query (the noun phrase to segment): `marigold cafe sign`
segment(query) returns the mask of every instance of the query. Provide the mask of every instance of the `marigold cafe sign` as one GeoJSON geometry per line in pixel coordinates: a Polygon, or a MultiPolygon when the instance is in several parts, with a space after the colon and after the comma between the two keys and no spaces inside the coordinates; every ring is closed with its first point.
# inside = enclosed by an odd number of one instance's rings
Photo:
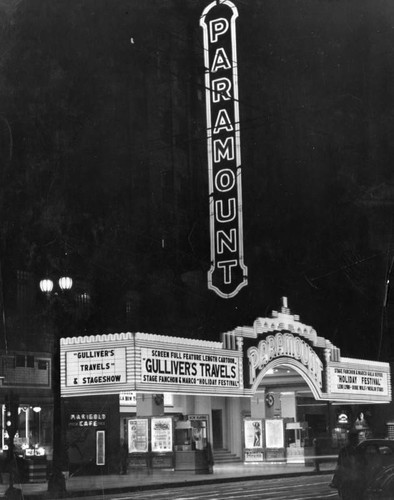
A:
{"type": "Polygon", "coordinates": [[[68,427],[101,427],[106,426],[106,421],[107,415],[104,413],[76,413],[74,412],[69,415],[68,422],[68,427]]]}
{"type": "Polygon", "coordinates": [[[235,23],[238,13],[233,3],[227,0],[218,1],[212,2],[203,12],[200,23],[203,30],[206,99],[207,142],[209,191],[211,267],[208,273],[208,287],[224,299],[234,297],[247,283],[247,268],[244,264],[242,206],[240,127],[238,92],[238,74],[236,40],[236,27],[235,23]]]}
{"type": "Polygon", "coordinates": [[[70,351],[66,352],[66,386],[76,386],[80,385],[85,386],[94,385],[126,383],[126,353],[125,348],[111,348],[109,349],[97,349],[74,351],[70,351]]]}

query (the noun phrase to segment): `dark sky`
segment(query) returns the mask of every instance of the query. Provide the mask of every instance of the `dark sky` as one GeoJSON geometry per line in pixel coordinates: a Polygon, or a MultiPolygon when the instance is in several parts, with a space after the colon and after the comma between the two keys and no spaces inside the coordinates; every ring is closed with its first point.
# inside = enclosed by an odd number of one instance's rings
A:
{"type": "Polygon", "coordinates": [[[390,356],[390,302],[383,308],[384,288],[392,254],[392,237],[394,102],[394,6],[391,0],[274,0],[234,1],[239,11],[237,26],[242,159],[245,262],[249,271],[249,284],[233,299],[223,300],[207,289],[206,272],[209,267],[208,199],[203,82],[202,33],[198,19],[208,2],[192,0],[174,1],[35,0],[0,1],[2,30],[0,83],[1,147],[3,163],[3,260],[38,273],[49,267],[60,268],[65,245],[71,255],[73,272],[91,285],[97,307],[87,328],[101,333],[125,328],[219,340],[219,332],[252,322],[280,306],[280,296],[287,296],[292,311],[343,350],[344,355],[386,359],[390,356]],[[119,305],[128,292],[134,298],[135,320],[122,324],[119,305]],[[160,190],[167,171],[173,174],[174,197],[171,208],[160,190]],[[12,159],[9,154],[9,127],[12,131],[12,159]]]}

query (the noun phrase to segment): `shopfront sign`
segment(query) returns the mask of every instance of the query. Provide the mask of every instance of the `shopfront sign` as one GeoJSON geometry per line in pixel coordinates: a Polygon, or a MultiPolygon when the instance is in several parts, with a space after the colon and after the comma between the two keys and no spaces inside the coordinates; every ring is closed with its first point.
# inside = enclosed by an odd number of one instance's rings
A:
{"type": "Polygon", "coordinates": [[[291,358],[299,362],[306,368],[308,373],[315,384],[321,389],[322,385],[323,364],[319,357],[309,344],[299,337],[289,333],[278,333],[274,335],[268,335],[265,339],[260,341],[257,346],[250,347],[247,351],[247,357],[249,361],[249,369],[250,383],[253,384],[257,377],[259,372],[272,360],[276,358],[283,357],[291,358]]]}
{"type": "Polygon", "coordinates": [[[234,4],[228,0],[213,1],[203,12],[200,22],[203,32],[205,77],[208,166],[211,257],[211,267],[208,273],[208,287],[224,299],[234,297],[247,283],[247,268],[244,264],[242,207],[240,125],[238,94],[238,72],[236,42],[236,22],[238,12],[234,4]]]}
{"type": "Polygon", "coordinates": [[[194,386],[215,387],[222,388],[227,387],[240,388],[239,369],[239,361],[237,357],[225,354],[219,355],[196,353],[174,350],[169,350],[150,348],[141,348],[141,382],[150,384],[163,386],[176,384],[179,385],[194,386]]]}
{"type": "Polygon", "coordinates": [[[75,427],[105,427],[107,419],[107,415],[104,413],[90,413],[74,412],[69,414],[68,421],[68,428],[75,427]]]}
{"type": "Polygon", "coordinates": [[[336,367],[331,366],[327,368],[329,369],[330,391],[332,393],[351,395],[359,395],[369,396],[373,398],[377,396],[389,396],[389,374],[380,370],[366,369],[359,367],[336,367]]]}
{"type": "Polygon", "coordinates": [[[102,349],[90,349],[66,352],[66,386],[83,386],[126,383],[126,352],[125,348],[104,348],[102,349]]]}
{"type": "Polygon", "coordinates": [[[137,399],[136,392],[132,391],[121,391],[119,395],[119,402],[120,406],[136,406],[137,402],[137,399]]]}

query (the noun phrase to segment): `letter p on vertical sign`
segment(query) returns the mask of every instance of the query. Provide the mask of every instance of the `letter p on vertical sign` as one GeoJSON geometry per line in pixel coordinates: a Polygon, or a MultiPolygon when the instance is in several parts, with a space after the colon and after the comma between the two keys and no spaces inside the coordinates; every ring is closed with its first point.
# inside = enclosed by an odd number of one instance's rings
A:
{"type": "Polygon", "coordinates": [[[210,36],[209,39],[210,43],[214,43],[218,42],[219,36],[220,36],[226,33],[229,27],[229,23],[227,19],[223,18],[218,18],[209,22],[209,32],[210,36]]]}

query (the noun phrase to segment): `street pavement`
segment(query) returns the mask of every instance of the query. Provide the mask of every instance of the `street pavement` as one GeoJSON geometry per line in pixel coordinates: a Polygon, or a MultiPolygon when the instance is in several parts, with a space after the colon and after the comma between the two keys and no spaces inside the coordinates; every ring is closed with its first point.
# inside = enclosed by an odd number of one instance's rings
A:
{"type": "MultiPolygon", "coordinates": [[[[318,473],[315,467],[295,464],[269,464],[265,463],[257,464],[232,463],[215,465],[212,474],[197,474],[193,472],[177,471],[166,469],[154,469],[149,471],[145,469],[129,469],[127,474],[119,475],[73,476],[66,479],[67,492],[69,497],[77,497],[101,494],[109,494],[158,489],[166,487],[191,486],[200,484],[210,484],[234,481],[259,479],[263,478],[293,477],[304,475],[331,474],[335,467],[335,460],[320,464],[318,473]]],[[[32,483],[14,484],[15,488],[20,489],[24,500],[31,500],[50,499],[47,490],[47,481],[38,483],[32,483]]],[[[8,486],[4,477],[4,484],[0,484],[0,496],[3,498],[8,486]]]]}
{"type": "Polygon", "coordinates": [[[274,478],[261,477],[258,479],[244,480],[240,478],[236,481],[209,484],[201,483],[192,487],[160,487],[162,488],[123,493],[101,494],[88,497],[73,497],[73,500],[338,500],[338,492],[329,487],[330,475],[324,474],[314,474],[307,476],[286,477],[278,476],[274,478]]]}

